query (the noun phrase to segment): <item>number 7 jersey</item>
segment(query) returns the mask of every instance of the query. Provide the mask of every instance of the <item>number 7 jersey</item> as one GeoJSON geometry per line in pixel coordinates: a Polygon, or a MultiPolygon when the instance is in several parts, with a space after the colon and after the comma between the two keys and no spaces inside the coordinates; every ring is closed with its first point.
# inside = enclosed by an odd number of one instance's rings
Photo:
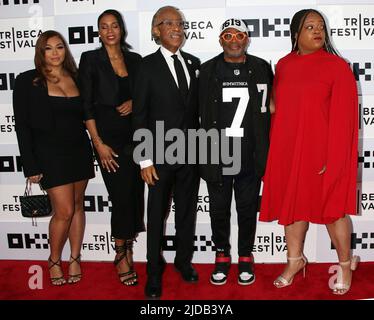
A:
{"type": "MultiPolygon", "coordinates": [[[[200,73],[199,88],[199,111],[201,127],[206,130],[215,129],[223,131],[224,135],[230,139],[230,155],[232,151],[232,138],[240,138],[241,155],[232,154],[235,156],[240,156],[241,170],[253,170],[259,178],[263,176],[269,141],[270,113],[269,107],[273,76],[270,66],[266,61],[251,55],[246,55],[245,63],[226,63],[222,54],[202,64],[200,73]]],[[[223,163],[217,164],[209,163],[209,144],[206,152],[208,153],[208,164],[200,164],[200,171],[202,178],[209,182],[221,181],[223,163]]]]}

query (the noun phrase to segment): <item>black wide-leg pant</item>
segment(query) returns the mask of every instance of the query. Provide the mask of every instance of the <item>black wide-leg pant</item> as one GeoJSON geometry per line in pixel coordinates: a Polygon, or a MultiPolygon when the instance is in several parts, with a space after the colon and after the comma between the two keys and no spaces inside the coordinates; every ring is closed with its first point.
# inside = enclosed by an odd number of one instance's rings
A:
{"type": "Polygon", "coordinates": [[[251,172],[244,172],[234,176],[222,176],[222,183],[207,183],[210,205],[210,211],[212,234],[212,238],[216,248],[229,252],[231,248],[230,244],[231,216],[231,210],[232,194],[234,189],[237,213],[238,233],[238,252],[239,256],[249,256],[252,252],[255,239],[259,193],[261,180],[251,172]]]}

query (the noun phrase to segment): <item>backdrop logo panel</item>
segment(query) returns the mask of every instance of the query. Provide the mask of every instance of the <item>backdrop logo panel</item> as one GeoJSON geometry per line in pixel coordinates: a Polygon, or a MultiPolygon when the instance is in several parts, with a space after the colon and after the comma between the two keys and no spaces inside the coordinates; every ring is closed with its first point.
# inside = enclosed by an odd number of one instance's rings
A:
{"type": "Polygon", "coordinates": [[[0,103],[12,103],[12,91],[13,93],[15,79],[19,73],[29,69],[35,68],[32,60],[34,56],[29,56],[30,60],[26,61],[0,61],[0,103]]]}
{"type": "MultiPolygon", "coordinates": [[[[186,21],[185,34],[186,40],[182,50],[195,54],[203,52],[214,52],[218,53],[222,51],[218,39],[220,25],[225,21],[225,10],[220,8],[213,8],[211,9],[203,9],[197,10],[187,9],[183,11],[186,21]]],[[[140,45],[140,50],[142,54],[150,54],[157,50],[159,46],[152,41],[151,32],[151,23],[154,12],[148,12],[139,12],[139,25],[140,45]]]]}
{"type": "Polygon", "coordinates": [[[123,11],[136,10],[136,0],[128,0],[124,1],[112,0],[68,0],[63,1],[59,0],[55,0],[55,15],[68,15],[73,14],[92,13],[99,13],[109,8],[118,10],[119,11],[123,11]]]}
{"type": "MultiPolygon", "coordinates": [[[[374,257],[374,221],[363,216],[361,217],[352,217],[353,223],[353,232],[351,238],[352,242],[351,247],[354,255],[359,255],[363,261],[373,261],[374,257]]],[[[318,236],[316,244],[317,246],[317,261],[324,262],[337,262],[338,258],[337,257],[336,251],[333,246],[326,230],[326,226],[320,225],[318,227],[318,236]]]]}
{"type": "MultiPolygon", "coordinates": [[[[56,27],[63,35],[67,41],[74,56],[79,58],[83,51],[92,50],[101,46],[98,33],[97,20],[99,13],[95,14],[83,15],[56,16],[55,21],[56,27]]],[[[135,51],[137,51],[138,43],[138,32],[136,28],[138,24],[138,20],[137,13],[132,11],[128,12],[122,12],[128,32],[128,36],[127,41],[133,46],[135,51]]]]}
{"type": "MultiPolygon", "coordinates": [[[[353,70],[356,80],[357,80],[358,90],[359,93],[365,95],[374,95],[374,50],[346,50],[342,52],[342,56],[348,60],[352,70],[353,70]]],[[[339,47],[336,49],[340,49],[339,47]]]]}
{"type": "Polygon", "coordinates": [[[8,184],[23,184],[25,180],[23,173],[21,161],[19,154],[18,145],[12,144],[13,145],[7,144],[1,145],[0,160],[0,182],[4,187],[8,184]]]}
{"type": "Polygon", "coordinates": [[[9,233],[7,234],[8,242],[8,248],[11,249],[31,249],[35,250],[42,249],[48,249],[49,246],[48,235],[44,233],[42,234],[36,233],[32,234],[28,233],[9,233]]]}
{"type": "Polygon", "coordinates": [[[248,54],[249,53],[268,61],[274,73],[276,65],[280,59],[289,53],[290,52],[286,50],[282,51],[270,52],[272,51],[254,52],[252,53],[252,48],[250,43],[248,50],[248,54]]]}
{"type": "Polygon", "coordinates": [[[86,213],[108,213],[112,211],[112,205],[109,197],[108,196],[98,195],[94,195],[86,194],[84,198],[84,208],[86,213]]]}
{"type": "Polygon", "coordinates": [[[26,17],[33,17],[35,20],[42,16],[50,16],[54,14],[54,10],[53,1],[49,0],[0,0],[0,18],[26,17]]]}
{"type": "Polygon", "coordinates": [[[364,181],[360,183],[359,183],[357,187],[357,199],[358,211],[360,215],[368,217],[374,217],[374,181],[364,181]]]}
{"type": "Polygon", "coordinates": [[[14,122],[14,118],[12,105],[8,104],[0,104],[0,144],[6,143],[13,144],[13,143],[17,143],[16,139],[14,122]]]}
{"type": "MultiPolygon", "coordinates": [[[[257,227],[256,238],[255,244],[253,250],[255,257],[258,261],[267,262],[286,262],[286,250],[287,252],[286,240],[284,234],[284,227],[276,223],[277,222],[267,223],[259,222],[257,227]]],[[[310,225],[306,239],[305,248],[305,253],[309,261],[314,261],[315,257],[314,244],[316,240],[316,230],[314,225],[310,225]]]]}
{"type": "Polygon", "coordinates": [[[291,47],[290,34],[290,24],[291,18],[295,12],[301,9],[301,7],[283,6],[273,7],[271,12],[268,7],[261,7],[247,6],[245,7],[228,7],[226,10],[226,17],[234,17],[242,19],[246,22],[250,31],[251,39],[251,43],[250,47],[252,51],[273,51],[275,47],[277,51],[290,51],[291,47]]]}
{"type": "Polygon", "coordinates": [[[374,49],[374,6],[364,6],[360,5],[352,6],[348,5],[342,6],[330,5],[332,6],[318,6],[318,9],[325,14],[328,19],[330,30],[330,34],[337,48],[342,49],[347,49],[351,48],[360,49],[374,49]]]}
{"type": "Polygon", "coordinates": [[[366,138],[374,138],[374,95],[368,95],[366,96],[361,96],[360,98],[359,109],[359,123],[360,135],[366,138]]]}
{"type": "MultiPolygon", "coordinates": [[[[0,220],[8,219],[14,221],[14,220],[27,222],[31,228],[32,222],[31,224],[31,219],[23,217],[21,214],[21,209],[20,205],[19,196],[24,194],[25,184],[21,185],[5,185],[1,184],[0,187],[0,220]]],[[[32,194],[37,195],[42,193],[38,185],[33,185],[32,190],[32,194]]],[[[38,222],[41,221],[49,221],[50,217],[46,217],[42,218],[38,218],[38,222]]]]}
{"type": "Polygon", "coordinates": [[[106,216],[110,214],[112,210],[112,204],[109,197],[106,189],[104,184],[99,184],[89,183],[86,190],[84,204],[86,213],[93,213],[88,216],[102,216],[102,215],[106,216]]]}
{"type": "Polygon", "coordinates": [[[26,19],[0,20],[0,42],[0,60],[23,60],[26,58],[32,58],[34,55],[34,49],[37,39],[42,32],[49,29],[54,29],[54,18],[42,18],[38,23],[34,23],[33,19],[26,19]]]}
{"type": "Polygon", "coordinates": [[[359,165],[358,176],[360,178],[359,181],[374,181],[374,139],[370,138],[367,138],[359,141],[360,144],[363,146],[359,148],[359,156],[358,161],[359,165]]]}

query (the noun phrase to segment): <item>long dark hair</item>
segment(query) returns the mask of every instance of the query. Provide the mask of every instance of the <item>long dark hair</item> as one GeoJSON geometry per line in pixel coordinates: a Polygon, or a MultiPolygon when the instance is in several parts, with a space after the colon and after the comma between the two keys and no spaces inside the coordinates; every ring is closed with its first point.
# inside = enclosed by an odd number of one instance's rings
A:
{"type": "Polygon", "coordinates": [[[291,34],[292,51],[298,51],[298,41],[302,27],[307,17],[311,13],[315,13],[319,15],[322,19],[324,23],[325,27],[325,41],[323,47],[326,51],[335,55],[339,55],[339,54],[331,42],[327,28],[326,22],[322,14],[318,11],[314,9],[304,9],[295,13],[292,19],[290,28],[291,34]]]}
{"type": "Polygon", "coordinates": [[[125,26],[124,20],[121,14],[121,13],[116,10],[112,9],[108,9],[101,13],[98,18],[97,23],[99,29],[100,27],[100,20],[106,15],[111,15],[115,17],[120,28],[121,32],[120,45],[123,51],[128,51],[133,48],[132,47],[129,43],[126,42],[127,34],[128,36],[127,30],[125,26]]]}
{"type": "MultiPolygon", "coordinates": [[[[36,43],[35,48],[34,63],[37,71],[37,75],[33,82],[35,86],[36,85],[43,83],[45,84],[47,79],[51,79],[50,74],[51,70],[49,70],[46,64],[45,57],[45,50],[48,40],[53,37],[58,37],[62,42],[65,48],[65,58],[62,66],[64,71],[68,72],[71,77],[76,78],[77,72],[77,67],[74,59],[71,53],[67,43],[63,36],[58,32],[53,30],[49,30],[42,33],[39,37],[36,43]]],[[[56,82],[58,82],[58,78],[51,78],[56,82]]]]}

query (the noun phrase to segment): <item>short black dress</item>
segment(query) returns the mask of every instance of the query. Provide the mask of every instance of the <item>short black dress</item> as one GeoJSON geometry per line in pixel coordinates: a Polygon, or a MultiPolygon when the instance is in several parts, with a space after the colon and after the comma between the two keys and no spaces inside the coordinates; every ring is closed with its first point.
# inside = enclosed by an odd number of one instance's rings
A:
{"type": "Polygon", "coordinates": [[[43,176],[40,182],[43,188],[46,189],[79,181],[94,178],[93,154],[89,139],[83,121],[83,109],[81,97],[70,97],[48,96],[49,104],[53,114],[54,120],[54,130],[49,133],[34,131],[35,150],[35,154],[43,176]]]}
{"type": "MultiPolygon", "coordinates": [[[[132,115],[121,116],[115,108],[120,104],[131,99],[131,91],[128,77],[115,76],[119,86],[118,95],[118,103],[116,106],[102,105],[97,104],[95,109],[96,115],[95,119],[98,132],[104,143],[112,148],[119,157],[114,159],[119,164],[119,168],[114,172],[109,173],[100,166],[103,179],[112,203],[111,222],[111,235],[117,239],[132,239],[136,237],[139,232],[145,231],[143,218],[144,206],[144,183],[141,177],[140,168],[133,160],[133,131],[131,119],[132,115]]],[[[100,157],[95,149],[95,156],[100,164],[100,157]]]]}

